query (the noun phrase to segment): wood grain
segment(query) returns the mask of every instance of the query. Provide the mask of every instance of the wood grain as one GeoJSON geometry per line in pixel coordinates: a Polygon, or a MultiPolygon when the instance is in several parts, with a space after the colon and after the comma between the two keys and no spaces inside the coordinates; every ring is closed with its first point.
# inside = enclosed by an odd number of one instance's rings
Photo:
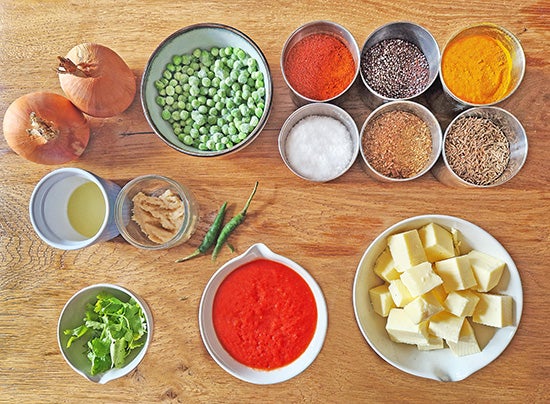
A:
{"type": "MultiPolygon", "coordinates": [[[[2,136],[0,143],[0,402],[17,402],[366,402],[446,400],[452,402],[548,402],[547,380],[550,376],[548,319],[550,179],[548,128],[550,96],[548,1],[412,1],[252,1],[219,2],[163,1],[76,1],[0,0],[0,117],[15,98],[31,91],[46,90],[62,94],[55,72],[56,58],[80,42],[95,41],[113,48],[127,61],[139,82],[149,55],[164,38],[181,27],[200,22],[220,22],[236,27],[254,39],[268,58],[274,81],[274,106],[265,130],[249,147],[230,157],[204,161],[177,153],[152,134],[122,135],[126,133],[150,132],[137,96],[129,110],[112,119],[92,119],[92,140],[82,158],[66,166],[81,167],[122,185],[136,176],[153,172],[169,176],[190,187],[200,203],[200,228],[186,245],[157,253],[137,250],[120,238],[78,251],[67,252],[49,248],[34,234],[28,214],[28,200],[37,181],[56,167],[28,163],[10,150],[2,136]],[[301,24],[318,19],[332,20],[349,28],[360,46],[375,28],[390,21],[409,20],[428,28],[442,47],[457,29],[484,20],[503,25],[519,36],[526,54],[527,70],[519,90],[500,106],[512,112],[523,124],[529,137],[529,157],[521,172],[511,182],[493,189],[454,189],[441,184],[430,174],[408,184],[379,184],[366,175],[358,160],[347,174],[330,183],[320,184],[306,182],[293,175],[282,162],[277,147],[278,132],[287,116],[295,109],[281,75],[279,56],[287,36],[301,24]],[[408,217],[428,213],[447,214],[464,218],[484,228],[503,244],[519,268],[524,290],[524,315],[513,342],[496,361],[460,383],[441,383],[408,375],[387,364],[367,345],[356,324],[352,304],[352,282],[361,255],[373,239],[388,226],[408,217]],[[329,306],[329,326],[326,341],[318,358],[303,374],[282,384],[261,387],[239,381],[222,370],[205,351],[198,329],[198,306],[205,284],[219,265],[258,241],[303,265],[319,282],[329,306]],[[102,281],[127,286],[144,298],[153,310],[155,322],[154,341],[139,368],[127,377],[102,386],[88,382],[73,372],[61,357],[56,340],[56,324],[63,305],[78,289],[102,281]],[[245,223],[231,239],[236,251],[223,250],[216,265],[206,257],[178,265],[172,262],[197,247],[223,200],[230,200],[229,215],[238,211],[256,179],[261,184],[245,223]]],[[[360,126],[371,110],[361,102],[358,86],[343,106],[360,126]]]]}

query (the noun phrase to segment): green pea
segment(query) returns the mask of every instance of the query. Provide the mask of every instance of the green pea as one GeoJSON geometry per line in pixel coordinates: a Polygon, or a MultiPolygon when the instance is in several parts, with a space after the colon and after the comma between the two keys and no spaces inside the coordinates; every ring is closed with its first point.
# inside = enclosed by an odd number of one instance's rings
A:
{"type": "Polygon", "coordinates": [[[165,70],[163,73],[163,77],[169,80],[172,78],[172,74],[169,70],[165,70]]]}
{"type": "Polygon", "coordinates": [[[161,96],[157,96],[155,100],[157,104],[158,105],[160,106],[164,106],[165,104],[165,99],[161,96]]]}
{"type": "Polygon", "coordinates": [[[245,51],[241,49],[237,49],[236,52],[237,56],[240,60],[244,60],[247,56],[246,52],[245,51]]]}
{"type": "Polygon", "coordinates": [[[256,116],[252,116],[250,120],[250,126],[254,128],[258,125],[259,121],[259,118],[256,116]]]}
{"type": "Polygon", "coordinates": [[[169,120],[171,116],[171,112],[169,110],[165,109],[164,109],[161,114],[162,119],[165,120],[169,120]]]}
{"type": "Polygon", "coordinates": [[[182,64],[182,57],[179,55],[174,55],[172,58],[172,60],[173,64],[177,66],[182,64]]]}
{"type": "Polygon", "coordinates": [[[168,105],[172,105],[174,102],[174,98],[171,96],[167,96],[165,99],[166,104],[168,105]]]}
{"type": "Polygon", "coordinates": [[[188,135],[186,135],[183,140],[184,144],[189,145],[189,146],[193,144],[194,142],[194,140],[192,136],[188,135]]]}
{"type": "Polygon", "coordinates": [[[155,88],[158,90],[160,90],[164,88],[165,87],[165,83],[164,82],[160,80],[156,80],[154,83],[155,88]]]}
{"type": "Polygon", "coordinates": [[[191,86],[189,90],[189,93],[194,96],[196,96],[200,95],[200,88],[197,86],[191,86]]]}
{"type": "Polygon", "coordinates": [[[166,94],[172,96],[175,94],[175,90],[173,86],[169,85],[166,88],[166,94]]]}

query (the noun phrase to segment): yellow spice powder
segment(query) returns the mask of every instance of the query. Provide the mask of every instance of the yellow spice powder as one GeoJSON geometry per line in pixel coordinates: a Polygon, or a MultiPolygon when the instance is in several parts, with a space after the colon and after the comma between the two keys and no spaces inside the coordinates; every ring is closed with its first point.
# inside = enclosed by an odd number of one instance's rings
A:
{"type": "Polygon", "coordinates": [[[448,44],[442,56],[441,67],[443,79],[449,90],[456,96],[462,100],[474,104],[488,104],[496,102],[506,96],[510,90],[512,66],[512,59],[509,51],[501,41],[488,35],[479,34],[461,38],[448,44]]]}

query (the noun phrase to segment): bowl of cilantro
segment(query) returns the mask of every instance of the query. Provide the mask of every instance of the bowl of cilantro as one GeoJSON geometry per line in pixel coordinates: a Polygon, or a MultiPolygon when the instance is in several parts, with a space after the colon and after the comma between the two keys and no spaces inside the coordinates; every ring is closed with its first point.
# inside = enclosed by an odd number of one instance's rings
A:
{"type": "Polygon", "coordinates": [[[127,289],[113,284],[95,284],[87,287],[79,291],[70,298],[62,310],[58,323],[57,338],[62,355],[72,369],[90,381],[103,384],[126,375],[136,368],[145,355],[152,338],[153,317],[145,301],[127,289]]]}

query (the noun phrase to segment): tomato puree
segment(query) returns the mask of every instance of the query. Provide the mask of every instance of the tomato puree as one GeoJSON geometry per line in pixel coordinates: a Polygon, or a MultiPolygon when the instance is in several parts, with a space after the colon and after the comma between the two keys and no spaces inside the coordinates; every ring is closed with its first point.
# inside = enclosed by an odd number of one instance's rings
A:
{"type": "Polygon", "coordinates": [[[280,263],[264,259],[259,259],[241,266],[229,274],[220,285],[213,301],[213,322],[216,333],[222,345],[233,358],[243,364],[254,368],[268,370],[284,366],[298,358],[306,349],[313,337],[317,322],[317,309],[313,293],[303,278],[292,269],[280,263]]]}

